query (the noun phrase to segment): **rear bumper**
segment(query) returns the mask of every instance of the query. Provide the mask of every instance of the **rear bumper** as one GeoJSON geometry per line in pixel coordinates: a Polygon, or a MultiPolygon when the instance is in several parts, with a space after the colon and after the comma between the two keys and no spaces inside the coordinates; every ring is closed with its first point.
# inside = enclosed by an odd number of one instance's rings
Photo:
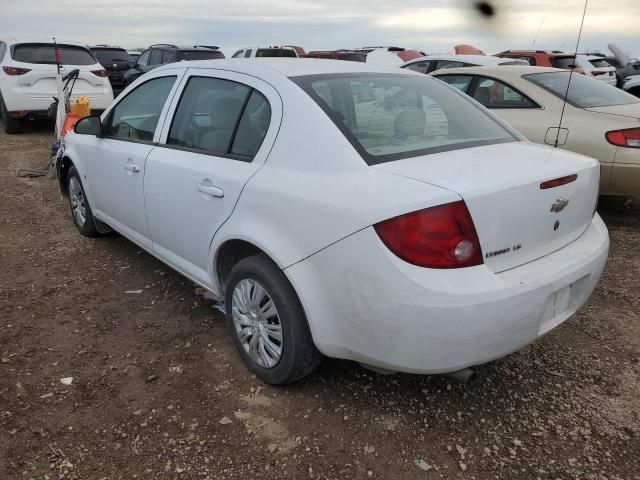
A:
{"type": "Polygon", "coordinates": [[[611,167],[611,171],[609,184],[605,191],[601,192],[605,194],[623,196],[640,196],[640,150],[632,148],[617,148],[615,162],[611,167]]]}
{"type": "MultiPolygon", "coordinates": [[[[27,96],[16,86],[7,94],[3,94],[3,99],[9,112],[46,112],[51,104],[54,100],[55,95],[50,96],[36,97],[27,96]]],[[[114,99],[111,87],[106,81],[102,95],[88,96],[91,110],[105,110],[114,99]]],[[[79,95],[72,94],[71,99],[72,105],[79,95]]]]}
{"type": "Polygon", "coordinates": [[[599,280],[607,258],[609,242],[607,229],[597,214],[588,229],[580,238],[561,249],[540,259],[496,275],[484,265],[458,270],[431,270],[407,264],[388,251],[371,228],[363,230],[285,270],[304,306],[315,343],[321,352],[328,356],[349,359],[384,369],[414,373],[443,373],[487,362],[512,352],[530,343],[559,325],[576,312],[586,301],[599,280]]]}

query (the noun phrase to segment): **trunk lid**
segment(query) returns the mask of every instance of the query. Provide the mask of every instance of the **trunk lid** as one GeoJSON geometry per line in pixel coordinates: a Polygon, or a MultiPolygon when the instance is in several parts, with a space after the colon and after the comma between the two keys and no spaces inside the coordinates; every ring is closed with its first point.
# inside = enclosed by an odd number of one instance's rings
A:
{"type": "MultiPolygon", "coordinates": [[[[25,96],[35,98],[50,98],[57,97],[57,89],[56,82],[57,68],[55,64],[30,64],[18,62],[14,62],[13,66],[31,69],[28,73],[24,74],[19,77],[20,87],[21,91],[25,96]]],[[[63,65],[63,75],[76,68],[80,69],[80,75],[74,86],[72,94],[72,99],[78,96],[97,97],[102,97],[104,88],[102,78],[92,73],[89,67],[85,66],[81,66],[63,65]]],[[[103,68],[96,64],[92,69],[97,70],[103,68]]]]}
{"type": "Polygon", "coordinates": [[[481,246],[485,264],[496,273],[522,265],[552,253],[580,237],[591,223],[597,199],[599,180],[599,165],[595,160],[559,150],[534,145],[528,142],[513,143],[472,148],[379,164],[374,167],[387,172],[445,188],[458,193],[466,203],[474,222],[481,246]],[[541,189],[540,183],[573,174],[578,175],[575,181],[555,188],[541,189]],[[568,200],[563,209],[559,207],[568,200]]]}
{"type": "Polygon", "coordinates": [[[640,102],[628,104],[598,107],[590,107],[585,109],[585,110],[598,113],[621,116],[636,119],[640,119],[640,102]]]}

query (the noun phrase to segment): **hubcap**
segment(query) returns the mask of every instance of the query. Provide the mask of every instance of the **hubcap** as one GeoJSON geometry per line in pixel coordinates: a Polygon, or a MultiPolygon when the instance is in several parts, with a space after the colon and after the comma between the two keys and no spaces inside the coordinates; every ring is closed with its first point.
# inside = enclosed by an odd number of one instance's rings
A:
{"type": "Polygon", "coordinates": [[[80,183],[76,177],[71,177],[69,184],[69,195],[72,213],[76,224],[80,227],[84,226],[86,219],[86,209],[84,195],[80,183]]]}
{"type": "Polygon", "coordinates": [[[252,279],[244,279],[235,286],[232,298],[232,316],[237,336],[244,350],[255,363],[264,368],[274,368],[281,358],[283,342],[282,328],[277,310],[273,301],[264,288],[256,281],[252,279]]]}

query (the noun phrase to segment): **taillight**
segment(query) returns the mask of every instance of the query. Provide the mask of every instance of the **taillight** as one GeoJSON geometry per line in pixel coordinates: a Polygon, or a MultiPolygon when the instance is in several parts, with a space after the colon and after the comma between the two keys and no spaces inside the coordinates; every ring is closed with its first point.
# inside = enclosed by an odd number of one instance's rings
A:
{"type": "Polygon", "coordinates": [[[636,148],[640,148],[640,128],[633,128],[629,129],[626,129],[614,131],[610,131],[606,133],[606,138],[608,142],[616,146],[623,147],[636,148]]]}
{"type": "Polygon", "coordinates": [[[598,76],[608,74],[608,72],[604,71],[598,71],[592,70],[591,73],[592,76],[598,76]]]}
{"type": "Polygon", "coordinates": [[[103,69],[99,70],[95,70],[90,72],[100,77],[107,77],[108,75],[107,71],[103,69]]]}
{"type": "Polygon", "coordinates": [[[483,263],[482,253],[473,221],[463,200],[418,211],[392,218],[374,225],[375,230],[385,245],[398,257],[412,264],[423,267],[438,269],[449,269],[475,266],[483,263]]]}
{"type": "Polygon", "coordinates": [[[17,76],[22,75],[28,73],[31,69],[12,67],[8,67],[6,66],[2,68],[6,74],[12,76],[17,76]]]}
{"type": "Polygon", "coordinates": [[[571,183],[577,179],[578,175],[577,174],[573,174],[568,176],[558,178],[547,181],[540,184],[540,189],[548,189],[553,188],[571,183]]]}

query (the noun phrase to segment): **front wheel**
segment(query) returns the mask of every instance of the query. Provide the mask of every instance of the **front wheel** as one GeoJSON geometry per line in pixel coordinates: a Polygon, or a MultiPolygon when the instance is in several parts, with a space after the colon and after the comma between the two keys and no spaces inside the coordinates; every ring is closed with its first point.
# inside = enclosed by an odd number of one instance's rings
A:
{"type": "Polygon", "coordinates": [[[86,197],[79,174],[73,165],[68,172],[67,181],[67,188],[70,208],[74,223],[81,234],[90,237],[97,236],[98,232],[96,228],[90,205],[86,197]]]}
{"type": "Polygon", "coordinates": [[[323,358],[314,345],[302,306],[292,286],[280,268],[264,255],[255,255],[242,260],[233,267],[226,283],[225,294],[226,315],[230,326],[235,345],[246,366],[264,382],[275,385],[291,383],[306,376],[316,369],[323,358]]]}

